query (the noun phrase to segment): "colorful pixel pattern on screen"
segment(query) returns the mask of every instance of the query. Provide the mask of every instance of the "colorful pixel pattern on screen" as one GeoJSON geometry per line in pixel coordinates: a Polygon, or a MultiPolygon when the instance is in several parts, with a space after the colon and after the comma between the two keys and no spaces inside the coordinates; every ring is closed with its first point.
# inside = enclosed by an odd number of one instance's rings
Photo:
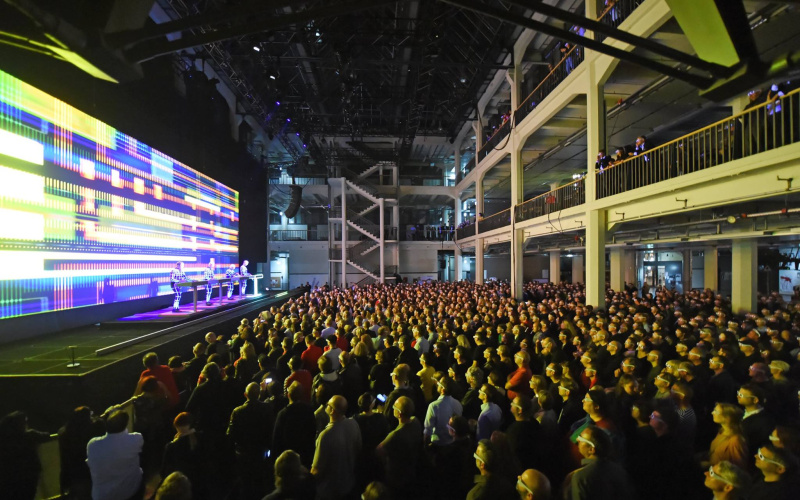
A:
{"type": "Polygon", "coordinates": [[[0,318],[170,294],[169,275],[177,260],[183,261],[189,279],[199,276],[211,257],[215,259],[217,273],[223,273],[227,263],[237,263],[239,208],[238,192],[0,70],[0,318]]]}

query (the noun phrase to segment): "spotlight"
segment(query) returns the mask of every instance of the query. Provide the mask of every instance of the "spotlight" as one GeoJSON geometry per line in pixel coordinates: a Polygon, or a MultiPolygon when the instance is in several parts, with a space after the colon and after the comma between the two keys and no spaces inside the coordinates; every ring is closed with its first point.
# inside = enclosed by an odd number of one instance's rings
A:
{"type": "Polygon", "coordinates": [[[276,106],[280,106],[281,102],[280,104],[280,101],[277,101],[275,102],[276,106]]]}
{"type": "Polygon", "coordinates": [[[274,74],[270,74],[269,77],[272,80],[276,80],[276,76],[274,74]]]}
{"type": "Polygon", "coordinates": [[[307,148],[307,144],[303,144],[303,146],[302,144],[303,148],[307,148]]]}
{"type": "Polygon", "coordinates": [[[296,132],[296,136],[299,137],[300,135],[300,133],[298,132],[296,132]]]}
{"type": "Polygon", "coordinates": [[[260,48],[257,46],[253,46],[253,50],[257,52],[260,52],[260,48]]]}
{"type": "Polygon", "coordinates": [[[287,122],[291,122],[291,118],[287,118],[286,120],[287,122]]]}
{"type": "Polygon", "coordinates": [[[463,76],[460,80],[461,83],[466,83],[466,78],[463,78],[463,76]]]}

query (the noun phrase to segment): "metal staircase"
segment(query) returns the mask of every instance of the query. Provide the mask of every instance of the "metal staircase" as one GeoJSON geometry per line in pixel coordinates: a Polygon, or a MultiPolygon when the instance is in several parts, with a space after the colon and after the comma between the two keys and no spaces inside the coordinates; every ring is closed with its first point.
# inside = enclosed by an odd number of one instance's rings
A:
{"type": "MultiPolygon", "coordinates": [[[[385,193],[392,193],[391,186],[385,185],[381,187],[366,179],[382,172],[390,174],[393,181],[397,179],[394,162],[380,162],[358,173],[340,165],[335,166],[332,173],[341,177],[330,178],[328,183],[331,203],[329,214],[329,234],[338,236],[330,244],[339,242],[341,246],[330,254],[331,272],[342,276],[338,280],[331,276],[333,282],[345,282],[348,268],[354,269],[366,276],[359,284],[378,282],[384,282],[388,279],[393,279],[397,269],[397,265],[390,265],[385,261],[397,252],[387,252],[387,245],[397,244],[397,220],[392,220],[392,224],[386,224],[387,217],[397,218],[396,198],[387,197],[385,193]],[[353,245],[349,245],[354,234],[359,241],[353,245]],[[342,257],[342,247],[346,248],[344,263],[342,257]]],[[[395,194],[398,186],[394,185],[395,194]]]]}

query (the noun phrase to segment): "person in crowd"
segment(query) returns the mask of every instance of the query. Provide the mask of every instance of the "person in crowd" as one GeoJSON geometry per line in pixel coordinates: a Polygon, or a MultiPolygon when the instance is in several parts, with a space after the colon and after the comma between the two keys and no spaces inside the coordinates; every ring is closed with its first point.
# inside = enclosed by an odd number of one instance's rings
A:
{"type": "Polygon", "coordinates": [[[741,430],[743,411],[736,406],[726,403],[718,403],[712,412],[713,421],[721,427],[710,446],[707,464],[713,465],[726,460],[747,471],[749,462],[748,457],[748,447],[746,439],[741,430]]]}
{"type": "Polygon", "coordinates": [[[145,441],[141,434],[128,432],[129,415],[123,411],[115,410],[106,418],[106,433],[102,436],[91,439],[87,446],[87,463],[90,470],[92,482],[92,491],[91,496],[93,500],[108,500],[131,499],[143,490],[143,472],[140,466],[140,456],[145,441]]]}
{"type": "Polygon", "coordinates": [[[272,409],[267,403],[259,401],[260,387],[259,383],[251,382],[246,387],[245,394],[246,402],[232,411],[227,431],[230,441],[235,446],[238,480],[242,497],[247,498],[255,498],[263,496],[265,487],[263,483],[267,454],[270,449],[275,419],[272,409]]]}
{"type": "Polygon", "coordinates": [[[174,418],[173,425],[175,432],[174,439],[165,446],[161,470],[161,476],[167,478],[171,473],[179,472],[187,477],[194,487],[194,499],[199,500],[208,498],[207,484],[210,476],[214,475],[214,470],[208,470],[207,465],[211,450],[206,449],[202,436],[194,430],[191,414],[183,411],[174,418]]]}
{"type": "Polygon", "coordinates": [[[517,478],[516,488],[521,500],[551,500],[551,483],[545,474],[535,469],[527,469],[517,478]]]}
{"type": "Polygon", "coordinates": [[[273,492],[263,498],[263,500],[314,500],[316,496],[316,486],[314,482],[313,477],[302,463],[300,455],[292,450],[285,450],[276,458],[274,466],[275,488],[273,492]]]}
{"type": "Polygon", "coordinates": [[[627,473],[620,465],[610,459],[612,452],[612,443],[606,431],[599,427],[590,424],[580,434],[577,439],[580,453],[583,458],[581,463],[582,467],[574,472],[570,480],[570,498],[574,500],[595,499],[599,500],[608,499],[616,499],[621,500],[634,498],[633,489],[627,473]]]}
{"type": "Polygon", "coordinates": [[[422,427],[419,422],[414,416],[414,404],[410,397],[402,396],[393,404],[394,417],[398,420],[398,426],[376,447],[376,454],[384,460],[386,482],[397,498],[413,498],[418,488],[417,471],[423,453],[422,427]]]}
{"type": "Polygon", "coordinates": [[[490,440],[482,440],[478,444],[474,453],[475,465],[479,472],[479,475],[475,476],[475,484],[469,492],[467,496],[467,500],[482,500],[497,499],[510,500],[518,498],[518,494],[515,488],[512,484],[508,483],[498,469],[497,462],[496,451],[494,446],[490,440]]]}
{"type": "Polygon", "coordinates": [[[86,459],[86,449],[88,442],[93,438],[105,434],[105,423],[101,419],[94,417],[92,410],[86,406],[79,406],[72,412],[67,422],[58,432],[60,467],[60,488],[62,496],[82,500],[91,498],[91,478],[86,459]]]}
{"type": "Polygon", "coordinates": [[[442,446],[452,443],[452,438],[447,428],[449,420],[453,416],[458,416],[462,414],[463,410],[460,402],[451,395],[454,382],[444,375],[439,372],[436,380],[439,397],[428,405],[427,411],[424,423],[424,431],[425,441],[437,446],[442,446]]]}
{"type": "Polygon", "coordinates": [[[713,500],[736,500],[745,498],[745,494],[749,491],[751,481],[749,476],[745,471],[729,462],[724,460],[715,465],[711,465],[705,473],[705,477],[704,486],[712,492],[713,500]]]}
{"type": "Polygon", "coordinates": [[[180,395],[171,370],[168,366],[160,364],[158,355],[153,352],[149,352],[143,358],[143,364],[145,369],[140,375],[136,390],[134,396],[138,395],[142,393],[142,383],[148,377],[152,376],[165,387],[166,391],[165,395],[169,400],[169,408],[175,407],[180,401],[180,395]]]}
{"type": "Polygon", "coordinates": [[[742,431],[745,437],[749,450],[754,450],[763,445],[768,443],[769,436],[775,426],[775,420],[772,416],[763,406],[766,401],[766,397],[762,388],[754,383],[749,383],[740,387],[737,393],[737,399],[739,404],[744,410],[741,426],[742,431]]]}
{"type": "Polygon", "coordinates": [[[480,387],[479,396],[481,403],[481,412],[476,423],[476,438],[478,441],[491,438],[492,434],[500,428],[503,418],[502,410],[494,401],[498,399],[494,388],[487,383],[480,387]]]}
{"type": "Polygon", "coordinates": [[[771,443],[757,449],[755,456],[755,465],[763,477],[753,484],[748,496],[748,500],[788,500],[796,498],[798,483],[797,479],[798,463],[797,457],[791,454],[788,450],[775,447],[771,443]]]}
{"type": "Polygon", "coordinates": [[[38,453],[38,445],[50,440],[50,434],[45,432],[36,430],[29,427],[27,414],[21,411],[14,411],[0,419],[0,473],[0,495],[18,499],[32,500],[35,495],[38,481],[42,467],[38,453]]]}
{"type": "Polygon", "coordinates": [[[179,472],[174,472],[167,476],[157,490],[155,496],[155,500],[192,500],[198,497],[192,493],[192,484],[187,476],[179,472]]]}
{"type": "Polygon", "coordinates": [[[317,500],[337,500],[349,497],[356,485],[356,464],[362,448],[361,435],[358,425],[354,420],[346,418],[347,410],[347,401],[342,395],[335,395],[327,402],[326,410],[331,422],[319,436],[316,443],[316,449],[311,470],[311,474],[315,477],[318,488],[317,500]]]}
{"type": "Polygon", "coordinates": [[[309,403],[304,400],[304,388],[297,382],[293,382],[287,390],[289,404],[278,413],[276,418],[272,440],[271,456],[281,455],[285,450],[293,450],[299,454],[303,465],[307,467],[311,466],[315,449],[316,423],[313,409],[309,403]]]}

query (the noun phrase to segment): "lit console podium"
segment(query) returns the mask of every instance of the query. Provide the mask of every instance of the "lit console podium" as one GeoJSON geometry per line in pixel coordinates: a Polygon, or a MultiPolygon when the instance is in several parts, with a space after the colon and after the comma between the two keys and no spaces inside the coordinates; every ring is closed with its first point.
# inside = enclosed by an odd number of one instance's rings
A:
{"type": "Polygon", "coordinates": [[[210,280],[201,280],[181,282],[176,285],[182,287],[191,287],[193,294],[193,302],[194,312],[197,312],[197,294],[199,287],[212,286],[219,285],[220,289],[219,304],[221,306],[224,296],[222,289],[223,284],[228,283],[228,287],[232,287],[235,283],[239,282],[240,298],[247,294],[242,294],[243,286],[246,291],[247,280],[254,279],[254,291],[253,295],[258,295],[258,286],[257,288],[258,279],[263,278],[263,274],[252,274],[250,275],[236,275],[231,278],[222,278],[210,280]]]}
{"type": "Polygon", "coordinates": [[[213,286],[217,283],[220,287],[220,294],[219,301],[221,306],[223,300],[222,287],[223,283],[229,283],[228,287],[233,286],[232,282],[234,278],[219,278],[221,279],[189,281],[177,283],[177,286],[182,287],[191,287],[193,290],[193,296],[194,312],[197,312],[197,297],[198,287],[205,286],[213,286]]]}
{"type": "MultiPolygon", "coordinates": [[[[259,295],[258,290],[258,279],[263,278],[263,274],[236,275],[231,279],[239,281],[240,288],[239,289],[240,293],[240,297],[247,294],[242,294],[242,284],[244,281],[244,288],[246,291],[247,285],[247,280],[253,279],[254,283],[254,290],[253,295],[259,295]]],[[[233,286],[233,284],[230,285],[233,286]]]]}

